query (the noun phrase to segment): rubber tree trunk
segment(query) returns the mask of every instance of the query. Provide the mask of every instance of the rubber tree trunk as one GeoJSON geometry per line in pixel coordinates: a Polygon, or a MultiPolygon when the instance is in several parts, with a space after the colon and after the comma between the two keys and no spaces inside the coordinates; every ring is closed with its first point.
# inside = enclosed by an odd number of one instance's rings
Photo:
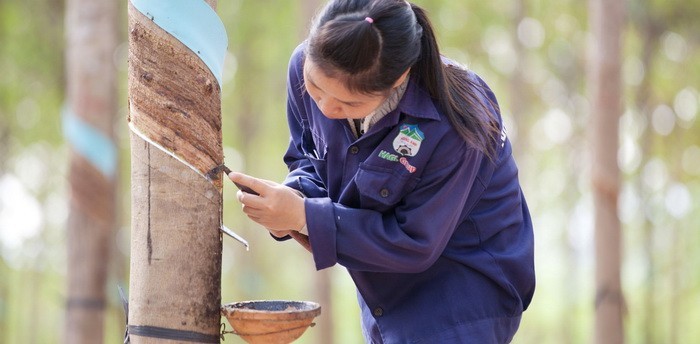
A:
{"type": "Polygon", "coordinates": [[[595,343],[624,343],[624,331],[623,320],[625,305],[621,284],[621,227],[618,215],[618,200],[620,189],[620,173],[617,159],[619,135],[619,120],[622,110],[621,56],[625,6],[623,0],[589,0],[590,17],[589,22],[592,35],[591,57],[589,75],[589,91],[591,102],[591,119],[590,134],[592,153],[591,178],[593,189],[595,216],[595,250],[596,254],[595,273],[596,287],[595,310],[595,343]]]}
{"type": "MultiPolygon", "coordinates": [[[[149,327],[194,334],[200,338],[194,342],[218,342],[220,327],[222,238],[220,232],[222,217],[222,179],[220,174],[211,182],[203,177],[206,172],[223,162],[221,127],[221,100],[220,85],[205,63],[191,50],[156,24],[152,19],[139,12],[130,1],[128,11],[129,39],[129,122],[131,133],[132,228],[128,328],[132,343],[156,343],[168,341],[136,330],[149,327]]],[[[215,9],[216,1],[208,1],[209,5],[215,9]]]]}
{"type": "Polygon", "coordinates": [[[69,215],[67,223],[67,294],[64,343],[101,343],[104,337],[105,289],[109,268],[111,240],[115,228],[116,161],[116,149],[113,142],[114,132],[113,124],[116,116],[116,70],[113,63],[113,53],[117,44],[116,18],[117,14],[117,2],[109,0],[68,0],[66,4],[66,66],[67,100],[63,116],[65,133],[71,145],[69,175],[69,182],[71,194],[69,215]]]}

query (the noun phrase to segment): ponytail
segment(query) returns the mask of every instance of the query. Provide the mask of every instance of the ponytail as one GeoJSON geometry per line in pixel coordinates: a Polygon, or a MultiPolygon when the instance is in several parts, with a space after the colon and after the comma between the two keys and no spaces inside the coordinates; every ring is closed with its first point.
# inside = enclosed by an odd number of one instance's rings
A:
{"type": "Polygon", "coordinates": [[[421,40],[421,56],[414,66],[412,72],[417,78],[419,82],[438,103],[439,107],[446,115],[457,132],[468,142],[491,159],[495,161],[497,147],[496,143],[500,134],[500,127],[495,111],[499,111],[498,105],[483,91],[482,97],[474,93],[478,90],[483,90],[484,86],[472,78],[467,71],[456,66],[443,63],[433,29],[426,12],[415,4],[410,4],[418,23],[423,29],[423,34],[421,40]],[[492,106],[493,110],[489,109],[488,105],[492,106]]]}

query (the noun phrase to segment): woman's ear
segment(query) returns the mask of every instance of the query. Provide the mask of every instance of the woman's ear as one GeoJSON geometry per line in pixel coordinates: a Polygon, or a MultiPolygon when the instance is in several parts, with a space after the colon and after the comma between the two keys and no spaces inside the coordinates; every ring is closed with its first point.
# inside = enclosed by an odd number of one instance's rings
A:
{"type": "Polygon", "coordinates": [[[392,88],[396,88],[400,86],[405,81],[409,74],[411,68],[409,67],[397,80],[395,83],[392,88]]]}

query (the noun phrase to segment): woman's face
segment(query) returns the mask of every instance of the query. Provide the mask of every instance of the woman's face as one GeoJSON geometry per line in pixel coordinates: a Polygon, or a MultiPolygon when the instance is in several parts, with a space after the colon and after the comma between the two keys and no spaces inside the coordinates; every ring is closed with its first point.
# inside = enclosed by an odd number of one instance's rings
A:
{"type": "Polygon", "coordinates": [[[309,59],[305,59],[304,70],[305,87],[308,93],[325,116],[331,119],[360,119],[365,117],[371,113],[382,104],[386,97],[382,95],[371,95],[349,91],[339,80],[329,77],[309,59]]]}

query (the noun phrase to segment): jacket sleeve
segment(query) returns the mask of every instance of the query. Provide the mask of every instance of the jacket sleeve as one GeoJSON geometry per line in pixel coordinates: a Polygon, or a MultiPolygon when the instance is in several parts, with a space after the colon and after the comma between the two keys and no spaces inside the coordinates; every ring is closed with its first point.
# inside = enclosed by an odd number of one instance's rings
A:
{"type": "Polygon", "coordinates": [[[463,140],[451,140],[451,144],[446,143],[432,155],[436,160],[430,169],[425,171],[415,188],[402,198],[396,207],[384,212],[365,209],[354,209],[333,202],[328,198],[307,198],[305,202],[308,230],[316,266],[319,270],[337,263],[353,270],[379,272],[416,273],[428,269],[442,254],[450,238],[466,213],[465,206],[471,191],[479,192],[477,174],[484,160],[482,153],[467,147],[463,140]],[[436,162],[445,155],[453,158],[448,161],[436,162]]]}
{"type": "Polygon", "coordinates": [[[304,44],[301,44],[293,53],[289,63],[287,83],[287,119],[290,132],[290,139],[288,149],[284,156],[284,161],[290,171],[283,184],[300,191],[307,197],[327,197],[327,192],[325,186],[309,159],[309,155],[313,150],[313,141],[310,137],[311,133],[309,127],[308,114],[310,103],[308,95],[306,96],[303,79],[304,44]]]}

